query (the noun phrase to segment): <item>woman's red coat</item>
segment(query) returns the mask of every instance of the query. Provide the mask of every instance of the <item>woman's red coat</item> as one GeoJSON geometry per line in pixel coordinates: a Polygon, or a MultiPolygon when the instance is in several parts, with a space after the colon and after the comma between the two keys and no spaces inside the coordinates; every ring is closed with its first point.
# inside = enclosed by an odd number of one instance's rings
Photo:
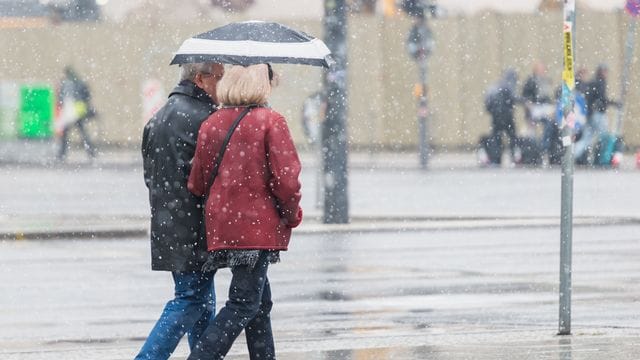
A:
{"type": "Polygon", "coordinates": [[[213,114],[200,126],[196,150],[187,186],[192,193],[202,196],[210,187],[210,194],[206,204],[205,219],[209,251],[228,249],[254,249],[287,250],[292,228],[301,223],[302,213],[299,203],[301,197],[299,177],[301,166],[300,161],[284,117],[271,109],[265,107],[253,108],[241,121],[230,139],[213,186],[209,184],[211,172],[228,129],[244,108],[222,108],[213,114]]]}

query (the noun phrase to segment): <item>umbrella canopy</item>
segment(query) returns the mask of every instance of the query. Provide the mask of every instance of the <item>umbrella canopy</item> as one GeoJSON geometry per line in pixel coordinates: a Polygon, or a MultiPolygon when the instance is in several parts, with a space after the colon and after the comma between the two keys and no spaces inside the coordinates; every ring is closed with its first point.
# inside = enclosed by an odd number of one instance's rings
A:
{"type": "Polygon", "coordinates": [[[304,33],[275,22],[249,21],[229,24],[195,36],[184,41],[176,53],[170,64],[176,64],[202,62],[213,62],[242,65],[250,65],[264,63],[276,63],[299,64],[328,67],[334,62],[330,56],[330,51],[322,41],[304,33]]]}

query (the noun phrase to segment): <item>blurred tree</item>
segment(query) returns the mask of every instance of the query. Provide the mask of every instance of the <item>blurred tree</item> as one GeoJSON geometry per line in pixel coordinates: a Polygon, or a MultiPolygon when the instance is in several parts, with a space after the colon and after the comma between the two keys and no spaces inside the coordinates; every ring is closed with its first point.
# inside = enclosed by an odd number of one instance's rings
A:
{"type": "Polygon", "coordinates": [[[14,17],[18,18],[35,17],[39,17],[46,16],[47,8],[40,1],[36,0],[16,0],[12,1],[6,0],[2,0],[0,3],[0,17],[14,17]]]}
{"type": "Polygon", "coordinates": [[[545,11],[553,11],[558,10],[558,11],[563,9],[563,4],[564,4],[562,0],[541,0],[539,6],[538,5],[538,10],[542,12],[545,11]]]}
{"type": "Polygon", "coordinates": [[[51,18],[54,23],[65,21],[98,21],[101,17],[100,7],[97,5],[96,0],[70,0],[63,2],[51,2],[48,4],[51,18]]]}
{"type": "Polygon", "coordinates": [[[255,0],[211,0],[211,5],[215,7],[220,7],[228,11],[243,11],[247,9],[255,3],[255,0]]]}
{"type": "Polygon", "coordinates": [[[348,6],[352,13],[359,13],[363,14],[374,15],[376,10],[376,6],[377,0],[350,0],[348,6]]]}

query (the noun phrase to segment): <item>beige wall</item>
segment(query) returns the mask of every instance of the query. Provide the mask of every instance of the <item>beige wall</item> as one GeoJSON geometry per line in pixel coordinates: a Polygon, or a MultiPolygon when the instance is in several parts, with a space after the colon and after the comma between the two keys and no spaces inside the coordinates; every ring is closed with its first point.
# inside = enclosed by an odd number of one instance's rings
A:
{"type": "MultiPolygon", "coordinates": [[[[87,79],[93,91],[96,105],[102,116],[98,126],[102,142],[135,146],[139,142],[142,125],[141,84],[148,77],[159,77],[168,93],[177,80],[177,68],[168,66],[172,53],[186,37],[223,24],[210,23],[184,24],[165,24],[157,20],[143,23],[79,25],[70,24],[41,29],[0,29],[0,40],[7,50],[0,61],[0,78],[4,80],[46,82],[55,83],[64,65],[73,64],[87,79]]],[[[434,145],[452,147],[472,145],[489,127],[489,119],[482,107],[483,91],[498,78],[503,68],[512,67],[519,72],[521,86],[534,60],[539,59],[548,64],[549,75],[558,84],[562,66],[559,12],[542,15],[515,15],[483,14],[472,17],[458,17],[434,20],[432,24],[436,40],[436,49],[429,62],[430,104],[432,113],[431,134],[434,145]]],[[[417,143],[414,86],[418,74],[415,64],[406,54],[404,42],[412,22],[404,18],[386,20],[368,17],[352,17],[349,24],[349,135],[352,146],[369,146],[391,148],[412,148],[417,143]]],[[[616,98],[620,92],[620,82],[627,17],[623,14],[583,13],[578,19],[576,62],[592,70],[600,61],[610,64],[610,96],[616,98]]],[[[272,98],[272,105],[288,118],[296,141],[304,144],[300,122],[301,104],[306,96],[321,87],[321,69],[301,66],[276,66],[284,78],[272,98]]],[[[639,67],[636,54],[631,71],[632,75],[624,127],[626,140],[633,145],[640,145],[639,67]]],[[[323,33],[321,24],[315,20],[287,24],[319,36],[323,33]]],[[[522,112],[518,111],[518,125],[522,128],[522,112]]],[[[610,111],[610,118],[615,118],[615,111],[610,111]]]]}

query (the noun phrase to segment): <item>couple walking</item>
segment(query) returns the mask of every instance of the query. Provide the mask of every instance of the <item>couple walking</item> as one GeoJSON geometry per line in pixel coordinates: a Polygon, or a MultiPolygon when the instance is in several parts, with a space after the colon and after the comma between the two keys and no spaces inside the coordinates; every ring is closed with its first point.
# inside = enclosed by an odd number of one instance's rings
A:
{"type": "Polygon", "coordinates": [[[181,339],[187,333],[191,353],[188,359],[222,359],[244,329],[250,359],[275,359],[275,352],[270,320],[271,292],[267,272],[269,265],[279,260],[279,252],[287,250],[291,232],[301,221],[299,172],[301,165],[284,117],[268,107],[267,102],[272,89],[273,73],[269,64],[224,67],[216,63],[189,63],[181,65],[180,82],[171,93],[165,106],[159,110],[144,128],[142,147],[145,183],[148,188],[151,211],[151,244],[152,270],[171,271],[175,287],[175,298],[167,303],[161,315],[135,359],[168,359],[181,339]],[[232,275],[227,301],[216,315],[213,276],[219,268],[230,268],[232,275]]]}

